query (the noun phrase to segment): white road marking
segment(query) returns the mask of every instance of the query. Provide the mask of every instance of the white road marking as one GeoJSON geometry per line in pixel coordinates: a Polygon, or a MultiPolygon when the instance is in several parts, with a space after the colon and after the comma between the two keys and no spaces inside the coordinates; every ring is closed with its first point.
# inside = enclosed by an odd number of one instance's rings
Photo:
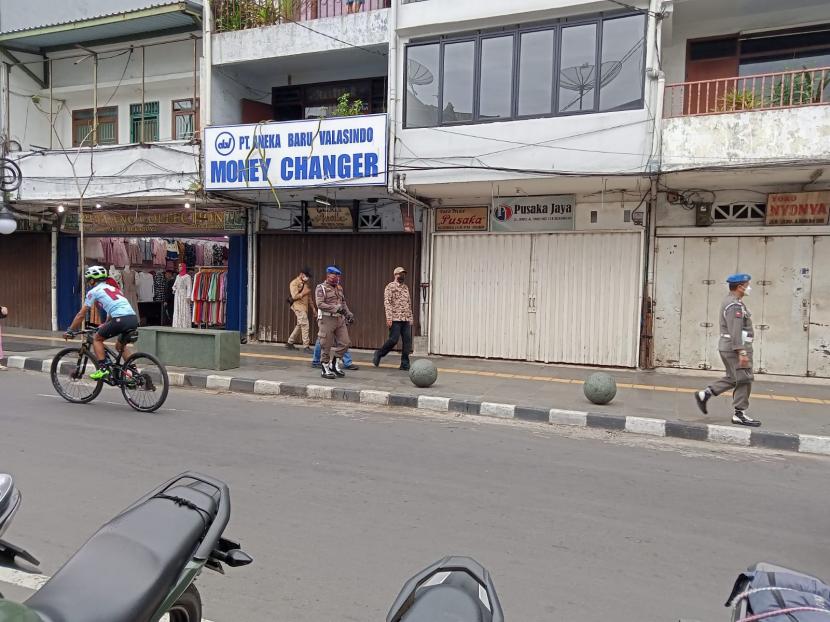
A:
{"type": "MultiPolygon", "coordinates": [[[[5,583],[34,591],[39,589],[49,580],[48,576],[41,574],[35,574],[9,568],[0,567],[0,583],[5,583]]],[[[165,615],[160,622],[162,622],[168,618],[165,615]]],[[[202,622],[212,622],[203,618],[202,622]]]]}
{"type": "MultiPolygon", "coordinates": [[[[157,411],[170,412],[194,412],[194,411],[185,409],[167,408],[161,408],[157,411]]],[[[59,397],[61,396],[50,394],[36,394],[37,397],[41,397],[60,400],[64,398],[59,397]]],[[[97,403],[102,403],[110,405],[121,406],[126,404],[122,402],[117,402],[103,401],[97,403]]]]}

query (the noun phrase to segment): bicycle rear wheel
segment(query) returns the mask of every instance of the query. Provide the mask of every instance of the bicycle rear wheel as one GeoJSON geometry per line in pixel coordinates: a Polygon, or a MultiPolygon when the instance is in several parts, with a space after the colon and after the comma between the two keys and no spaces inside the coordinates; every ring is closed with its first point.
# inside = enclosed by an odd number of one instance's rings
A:
{"type": "Polygon", "coordinates": [[[166,399],[169,391],[169,379],[166,369],[162,363],[152,355],[139,352],[134,354],[122,364],[120,384],[123,396],[129,405],[136,410],[142,412],[153,412],[162,406],[166,399]]]}
{"type": "Polygon", "coordinates": [[[96,365],[92,358],[86,353],[82,353],[80,348],[64,348],[53,358],[50,370],[50,374],[53,386],[60,396],[72,403],[88,403],[95,399],[101,392],[103,385],[101,380],[96,381],[89,378],[87,374],[96,369],[96,365]]]}

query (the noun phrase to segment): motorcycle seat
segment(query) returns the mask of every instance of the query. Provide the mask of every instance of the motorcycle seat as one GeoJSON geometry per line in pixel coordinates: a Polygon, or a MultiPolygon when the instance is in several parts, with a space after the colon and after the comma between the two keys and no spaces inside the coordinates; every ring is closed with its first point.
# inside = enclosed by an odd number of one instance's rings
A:
{"type": "Polygon", "coordinates": [[[481,607],[471,595],[458,587],[447,585],[439,585],[424,590],[423,594],[417,597],[413,605],[403,617],[401,622],[452,622],[456,621],[473,622],[485,622],[481,607]]]}
{"type": "Polygon", "coordinates": [[[136,622],[149,620],[156,612],[197,548],[217,512],[218,499],[195,484],[178,485],[127,510],[99,529],[39,591],[29,598],[26,604],[46,622],[136,622]]]}

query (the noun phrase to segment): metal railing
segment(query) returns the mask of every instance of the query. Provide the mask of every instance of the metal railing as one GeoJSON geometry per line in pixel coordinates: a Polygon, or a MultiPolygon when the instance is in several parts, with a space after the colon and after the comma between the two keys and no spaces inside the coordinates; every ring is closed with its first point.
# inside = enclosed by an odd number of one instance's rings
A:
{"type": "Polygon", "coordinates": [[[756,110],[766,110],[830,104],[830,67],[816,68],[694,82],[688,82],[666,86],[664,113],[665,118],[685,116],[706,115],[756,110]]]}
{"type": "Polygon", "coordinates": [[[305,21],[371,11],[390,7],[392,0],[355,0],[351,3],[346,0],[214,0],[213,4],[214,32],[228,32],[278,24],[305,21]]]}

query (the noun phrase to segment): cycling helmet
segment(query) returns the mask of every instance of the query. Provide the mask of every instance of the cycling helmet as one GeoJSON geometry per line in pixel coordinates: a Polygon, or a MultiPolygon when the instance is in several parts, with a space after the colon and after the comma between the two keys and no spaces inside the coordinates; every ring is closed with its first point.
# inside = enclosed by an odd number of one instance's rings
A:
{"type": "Polygon", "coordinates": [[[105,268],[101,266],[90,266],[85,270],[84,277],[85,279],[100,280],[107,278],[108,274],[105,268]]]}

